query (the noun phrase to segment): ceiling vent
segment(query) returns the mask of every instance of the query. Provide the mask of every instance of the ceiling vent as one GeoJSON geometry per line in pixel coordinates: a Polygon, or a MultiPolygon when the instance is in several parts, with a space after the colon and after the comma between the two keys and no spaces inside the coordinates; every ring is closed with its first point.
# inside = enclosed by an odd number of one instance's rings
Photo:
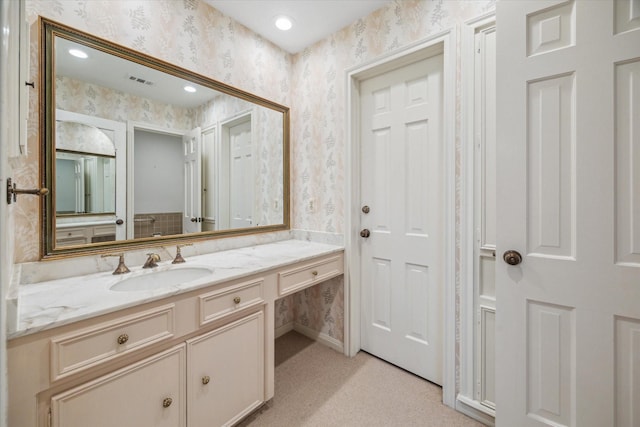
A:
{"type": "Polygon", "coordinates": [[[155,83],[151,81],[147,80],[143,78],[131,75],[128,75],[128,79],[131,81],[135,82],[149,86],[153,86],[155,83]]]}

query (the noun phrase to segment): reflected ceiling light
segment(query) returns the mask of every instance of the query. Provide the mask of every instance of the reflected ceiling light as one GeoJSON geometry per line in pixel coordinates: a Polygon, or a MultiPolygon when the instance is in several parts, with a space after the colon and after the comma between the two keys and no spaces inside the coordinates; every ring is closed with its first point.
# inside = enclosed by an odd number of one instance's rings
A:
{"type": "Polygon", "coordinates": [[[285,16],[280,16],[276,18],[275,23],[276,27],[282,31],[286,31],[292,28],[292,21],[289,17],[285,16]]]}
{"type": "Polygon", "coordinates": [[[84,51],[77,49],[69,49],[68,53],[75,57],[79,58],[84,59],[88,58],[88,56],[84,51]]]}
{"type": "Polygon", "coordinates": [[[196,88],[192,86],[188,85],[183,87],[186,92],[192,93],[196,92],[196,88]]]}

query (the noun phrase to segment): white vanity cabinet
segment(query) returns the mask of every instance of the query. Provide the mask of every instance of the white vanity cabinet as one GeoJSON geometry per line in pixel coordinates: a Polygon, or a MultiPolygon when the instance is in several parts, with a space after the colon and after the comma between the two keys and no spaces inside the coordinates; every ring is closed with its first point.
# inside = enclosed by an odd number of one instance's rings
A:
{"type": "Polygon", "coordinates": [[[138,427],[142,426],[173,427],[186,425],[185,370],[185,348],[183,344],[126,367],[117,371],[53,396],[51,400],[51,427],[138,427]]]}
{"type": "Polygon", "coordinates": [[[263,312],[261,311],[187,341],[188,367],[188,427],[223,426],[232,425],[261,405],[265,400],[264,377],[264,329],[263,312]]]}
{"type": "Polygon", "coordinates": [[[126,367],[53,396],[50,403],[51,427],[106,427],[175,426],[203,427],[232,425],[261,405],[265,401],[264,376],[264,311],[258,311],[179,345],[126,367]]]}
{"type": "MultiPolygon", "coordinates": [[[[153,298],[131,292],[130,298],[141,295],[139,305],[128,300],[126,307],[60,324],[8,340],[9,403],[8,426],[33,427],[138,427],[147,426],[214,427],[234,425],[274,396],[274,373],[275,301],[282,296],[339,275],[344,272],[342,252],[330,252],[235,276],[226,272],[223,280],[212,277],[210,281],[171,295],[153,298]]],[[[77,307],[87,302],[71,299],[77,307]]],[[[93,299],[101,297],[83,290],[93,299]]]]}
{"type": "Polygon", "coordinates": [[[56,228],[56,246],[81,245],[93,243],[101,241],[115,240],[116,228],[115,222],[111,224],[94,224],[71,226],[66,225],[56,228]]]}

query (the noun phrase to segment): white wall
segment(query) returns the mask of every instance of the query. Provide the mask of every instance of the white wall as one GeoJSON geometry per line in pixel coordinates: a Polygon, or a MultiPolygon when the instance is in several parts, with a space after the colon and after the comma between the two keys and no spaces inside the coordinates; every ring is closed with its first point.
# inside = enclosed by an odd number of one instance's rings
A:
{"type": "Polygon", "coordinates": [[[182,212],[184,187],[182,144],[181,138],[174,136],[136,130],[134,136],[135,140],[134,151],[134,186],[135,198],[134,213],[182,212]]]}

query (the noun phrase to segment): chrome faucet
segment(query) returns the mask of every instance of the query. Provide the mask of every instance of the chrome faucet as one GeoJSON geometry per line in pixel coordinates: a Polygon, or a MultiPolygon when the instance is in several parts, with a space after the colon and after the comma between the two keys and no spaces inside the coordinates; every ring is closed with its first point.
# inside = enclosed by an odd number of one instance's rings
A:
{"type": "Polygon", "coordinates": [[[158,254],[154,253],[147,253],[148,257],[142,268],[146,269],[147,268],[151,268],[156,267],[159,265],[156,263],[160,261],[160,257],[158,254]]]}

